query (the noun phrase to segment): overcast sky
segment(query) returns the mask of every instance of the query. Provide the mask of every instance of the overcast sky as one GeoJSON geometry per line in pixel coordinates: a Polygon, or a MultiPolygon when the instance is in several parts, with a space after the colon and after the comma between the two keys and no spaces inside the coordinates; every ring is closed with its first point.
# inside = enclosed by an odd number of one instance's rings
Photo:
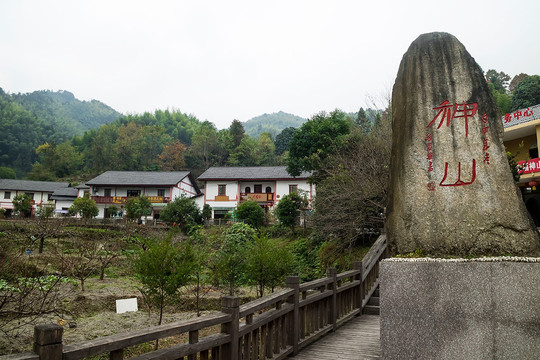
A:
{"type": "Polygon", "coordinates": [[[485,71],[493,68],[513,76],[520,73],[540,74],[540,21],[540,0],[447,1],[338,1],[293,1],[220,1],[50,0],[0,0],[0,87],[10,93],[40,90],[68,90],[81,100],[97,99],[123,113],[138,113],[160,109],[176,109],[215,123],[219,129],[228,127],[234,118],[243,121],[265,113],[283,111],[307,118],[322,110],[330,111],[336,108],[355,113],[360,107],[370,107],[369,96],[382,104],[384,97],[391,91],[401,58],[412,41],[423,33],[435,31],[449,32],[458,38],[485,71]]]}

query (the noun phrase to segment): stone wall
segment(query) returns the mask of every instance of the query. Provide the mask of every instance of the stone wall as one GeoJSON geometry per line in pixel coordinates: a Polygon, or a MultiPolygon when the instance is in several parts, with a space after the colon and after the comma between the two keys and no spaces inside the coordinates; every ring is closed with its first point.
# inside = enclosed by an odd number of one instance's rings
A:
{"type": "Polygon", "coordinates": [[[388,359],[538,359],[540,355],[540,259],[536,258],[489,258],[470,260],[410,259],[385,259],[381,265],[380,290],[381,298],[381,342],[382,358],[388,359]]]}

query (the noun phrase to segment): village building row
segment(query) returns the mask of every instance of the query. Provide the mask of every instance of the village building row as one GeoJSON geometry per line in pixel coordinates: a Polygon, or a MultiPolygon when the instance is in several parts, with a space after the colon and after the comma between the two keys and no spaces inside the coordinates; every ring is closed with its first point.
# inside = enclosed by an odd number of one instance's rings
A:
{"type": "MultiPolygon", "coordinates": [[[[12,198],[21,193],[26,193],[30,198],[34,209],[43,204],[54,206],[58,215],[66,214],[75,199],[87,193],[96,201],[99,209],[98,219],[110,217],[108,210],[112,205],[120,210],[120,216],[123,215],[123,205],[128,197],[143,195],[148,196],[152,203],[152,214],[147,219],[158,219],[160,212],[166,204],[181,196],[193,198],[200,208],[207,204],[212,208],[212,217],[216,219],[223,218],[243,201],[254,200],[268,211],[272,210],[283,196],[293,192],[300,192],[306,197],[311,205],[315,196],[315,185],[309,182],[310,173],[303,173],[297,177],[290,176],[283,165],[274,167],[211,167],[198,177],[199,183],[203,184],[202,190],[188,171],[164,172],[108,171],[79,186],[71,188],[66,182],[52,182],[0,179],[0,208],[6,209],[6,215],[11,216],[13,209],[12,198]]],[[[540,104],[507,114],[501,118],[504,128],[504,144],[507,150],[513,154],[517,154],[518,165],[522,167],[521,175],[518,185],[527,208],[537,226],[540,226],[540,157],[538,147],[540,143],[540,104]]]]}
{"type": "Polygon", "coordinates": [[[6,215],[11,216],[13,209],[12,198],[21,193],[26,193],[32,200],[33,211],[41,205],[55,206],[55,211],[58,216],[66,215],[74,200],[87,194],[96,202],[99,210],[98,218],[111,218],[110,210],[113,206],[118,210],[117,217],[125,216],[124,204],[128,197],[146,195],[152,203],[151,213],[147,220],[159,219],[159,214],[164,207],[176,198],[183,196],[194,199],[201,210],[206,203],[212,208],[212,216],[216,219],[223,218],[228,212],[232,212],[241,202],[250,200],[258,202],[267,211],[275,208],[280,198],[292,192],[302,193],[312,203],[315,192],[315,186],[307,181],[311,173],[304,173],[297,177],[290,176],[283,165],[275,167],[213,167],[204,172],[198,179],[204,186],[202,191],[190,172],[185,171],[167,172],[107,171],[78,187],[70,187],[68,183],[0,179],[0,207],[7,210],[6,215]]]}

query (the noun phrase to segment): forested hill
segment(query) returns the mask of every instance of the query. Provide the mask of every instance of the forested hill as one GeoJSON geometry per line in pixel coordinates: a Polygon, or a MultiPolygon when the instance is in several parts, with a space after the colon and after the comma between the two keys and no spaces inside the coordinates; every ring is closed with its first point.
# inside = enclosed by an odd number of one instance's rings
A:
{"type": "Polygon", "coordinates": [[[113,121],[121,115],[121,114],[102,102],[96,100],[86,101],[79,101],[71,92],[62,90],[55,92],[47,90],[41,90],[30,93],[9,95],[11,99],[36,116],[41,121],[52,126],[56,133],[65,134],[69,138],[75,135],[80,135],[85,131],[113,121]]]}
{"type": "Polygon", "coordinates": [[[271,134],[273,138],[284,129],[290,127],[298,128],[307,120],[301,117],[281,111],[270,114],[264,114],[253,118],[243,123],[246,134],[254,138],[258,138],[261,133],[267,132],[271,134]]]}
{"type": "Polygon", "coordinates": [[[74,95],[66,91],[53,92],[49,91],[38,91],[26,94],[9,94],[0,89],[0,127],[1,131],[0,142],[0,166],[13,168],[20,176],[29,170],[37,158],[36,150],[39,145],[49,142],[58,144],[72,139],[74,135],[83,133],[88,129],[95,128],[112,121],[121,115],[117,112],[103,103],[94,100],[89,102],[77,100],[74,95]]]}

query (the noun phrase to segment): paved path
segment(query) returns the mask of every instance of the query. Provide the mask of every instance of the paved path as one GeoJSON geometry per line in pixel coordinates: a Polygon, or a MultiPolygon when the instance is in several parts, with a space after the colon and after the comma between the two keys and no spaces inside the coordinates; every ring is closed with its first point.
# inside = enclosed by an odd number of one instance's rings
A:
{"type": "Polygon", "coordinates": [[[323,359],[334,360],[347,360],[376,359],[380,359],[380,317],[377,315],[363,315],[359,317],[351,320],[341,327],[337,329],[335,333],[330,333],[324,337],[300,351],[298,355],[290,359],[301,360],[323,359]]]}

